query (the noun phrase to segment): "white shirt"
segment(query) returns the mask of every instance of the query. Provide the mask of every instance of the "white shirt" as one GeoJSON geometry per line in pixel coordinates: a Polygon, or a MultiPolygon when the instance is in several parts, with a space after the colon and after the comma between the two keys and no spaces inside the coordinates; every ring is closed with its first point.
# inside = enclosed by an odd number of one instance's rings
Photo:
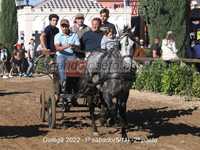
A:
{"type": "Polygon", "coordinates": [[[175,41],[171,41],[166,39],[163,39],[161,48],[162,50],[162,58],[163,60],[167,60],[178,59],[178,58],[177,54],[176,54],[178,50],[176,48],[175,41]]]}
{"type": "Polygon", "coordinates": [[[34,44],[29,44],[28,43],[27,48],[26,52],[27,50],[26,56],[28,59],[29,55],[30,53],[30,57],[33,58],[34,58],[35,52],[34,48],[34,44]]]}
{"type": "Polygon", "coordinates": [[[1,49],[0,52],[0,61],[5,61],[3,60],[7,59],[8,56],[7,51],[6,49],[1,49]]]}

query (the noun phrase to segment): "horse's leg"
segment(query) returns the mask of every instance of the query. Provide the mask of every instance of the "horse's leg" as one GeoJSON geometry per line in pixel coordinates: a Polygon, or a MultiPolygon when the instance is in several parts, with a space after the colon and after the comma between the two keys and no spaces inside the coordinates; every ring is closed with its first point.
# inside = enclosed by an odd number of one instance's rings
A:
{"type": "Polygon", "coordinates": [[[100,122],[101,126],[104,126],[106,122],[106,104],[103,97],[103,93],[101,92],[99,92],[100,107],[101,110],[100,111],[100,122]]]}
{"type": "Polygon", "coordinates": [[[113,103],[112,99],[112,95],[111,94],[107,92],[103,92],[103,98],[106,104],[106,107],[103,107],[107,109],[106,114],[106,119],[109,119],[107,120],[108,122],[109,127],[110,126],[115,123],[114,122],[116,116],[116,112],[115,105],[113,103]]]}
{"type": "Polygon", "coordinates": [[[88,96],[87,99],[89,107],[89,110],[91,119],[92,123],[91,121],[92,124],[93,136],[98,136],[99,135],[97,129],[97,127],[95,121],[95,113],[94,115],[95,108],[95,104],[93,102],[93,98],[95,97],[88,96]]]}
{"type": "Polygon", "coordinates": [[[121,93],[117,98],[117,99],[119,114],[120,119],[121,129],[122,138],[127,138],[128,136],[127,137],[127,132],[126,130],[127,126],[128,122],[127,124],[126,108],[127,101],[129,93],[130,92],[124,92],[126,93],[121,93]]]}

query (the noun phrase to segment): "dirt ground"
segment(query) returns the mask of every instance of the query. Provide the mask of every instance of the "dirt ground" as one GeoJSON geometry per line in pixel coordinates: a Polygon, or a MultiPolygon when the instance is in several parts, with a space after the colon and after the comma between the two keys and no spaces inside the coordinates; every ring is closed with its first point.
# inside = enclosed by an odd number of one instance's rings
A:
{"type": "Polygon", "coordinates": [[[46,77],[38,77],[30,79],[16,79],[4,80],[0,79],[0,150],[65,150],[69,149],[76,150],[99,150],[103,149],[110,150],[163,150],[200,150],[200,101],[184,101],[183,98],[172,96],[167,96],[145,92],[131,91],[128,103],[128,112],[127,112],[129,124],[128,135],[133,142],[121,141],[119,128],[111,128],[99,127],[100,137],[92,137],[91,134],[89,115],[86,108],[72,108],[75,110],[70,113],[65,114],[64,126],[58,119],[58,124],[56,129],[48,129],[47,123],[42,123],[39,118],[39,112],[40,106],[39,99],[39,95],[44,88],[48,90],[51,86],[50,80],[46,77]]]}

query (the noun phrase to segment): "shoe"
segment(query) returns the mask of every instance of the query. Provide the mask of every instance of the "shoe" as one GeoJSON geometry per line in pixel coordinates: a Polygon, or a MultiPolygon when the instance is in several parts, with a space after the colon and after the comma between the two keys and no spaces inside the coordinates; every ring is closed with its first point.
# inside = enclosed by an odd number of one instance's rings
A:
{"type": "Polygon", "coordinates": [[[25,73],[21,74],[24,76],[22,77],[27,77],[29,76],[25,73]]]}
{"type": "Polygon", "coordinates": [[[28,77],[32,77],[33,76],[31,72],[30,74],[29,72],[28,77]]]}
{"type": "Polygon", "coordinates": [[[8,77],[9,76],[5,75],[1,78],[6,79],[8,79],[8,77]]]}
{"type": "Polygon", "coordinates": [[[16,76],[22,77],[22,75],[24,74],[20,73],[16,76]]]}
{"type": "Polygon", "coordinates": [[[9,78],[13,78],[13,76],[11,75],[9,75],[9,78]]]}

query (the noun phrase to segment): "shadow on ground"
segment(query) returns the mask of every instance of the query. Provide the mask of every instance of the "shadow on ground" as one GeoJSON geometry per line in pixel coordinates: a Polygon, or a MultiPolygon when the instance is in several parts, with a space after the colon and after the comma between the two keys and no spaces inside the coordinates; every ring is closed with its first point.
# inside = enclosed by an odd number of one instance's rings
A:
{"type": "Polygon", "coordinates": [[[0,139],[5,139],[3,138],[9,139],[21,137],[28,138],[36,137],[37,136],[46,135],[48,131],[43,131],[39,129],[42,128],[47,127],[43,125],[31,125],[29,126],[0,126],[0,139]]]}
{"type": "Polygon", "coordinates": [[[17,95],[22,94],[33,93],[31,92],[26,91],[22,92],[16,92],[18,91],[10,92],[0,91],[0,96],[4,96],[13,95],[17,95]]]}
{"type": "Polygon", "coordinates": [[[184,135],[190,134],[196,136],[200,136],[200,127],[198,126],[192,126],[187,124],[181,123],[173,123],[169,121],[170,119],[179,117],[187,115],[192,115],[192,113],[198,108],[187,109],[183,109],[169,110],[167,106],[162,108],[155,108],[136,110],[132,110],[127,112],[127,114],[129,125],[129,131],[146,130],[150,131],[150,136],[152,137],[169,136],[173,135],[186,134],[184,135]]]}

